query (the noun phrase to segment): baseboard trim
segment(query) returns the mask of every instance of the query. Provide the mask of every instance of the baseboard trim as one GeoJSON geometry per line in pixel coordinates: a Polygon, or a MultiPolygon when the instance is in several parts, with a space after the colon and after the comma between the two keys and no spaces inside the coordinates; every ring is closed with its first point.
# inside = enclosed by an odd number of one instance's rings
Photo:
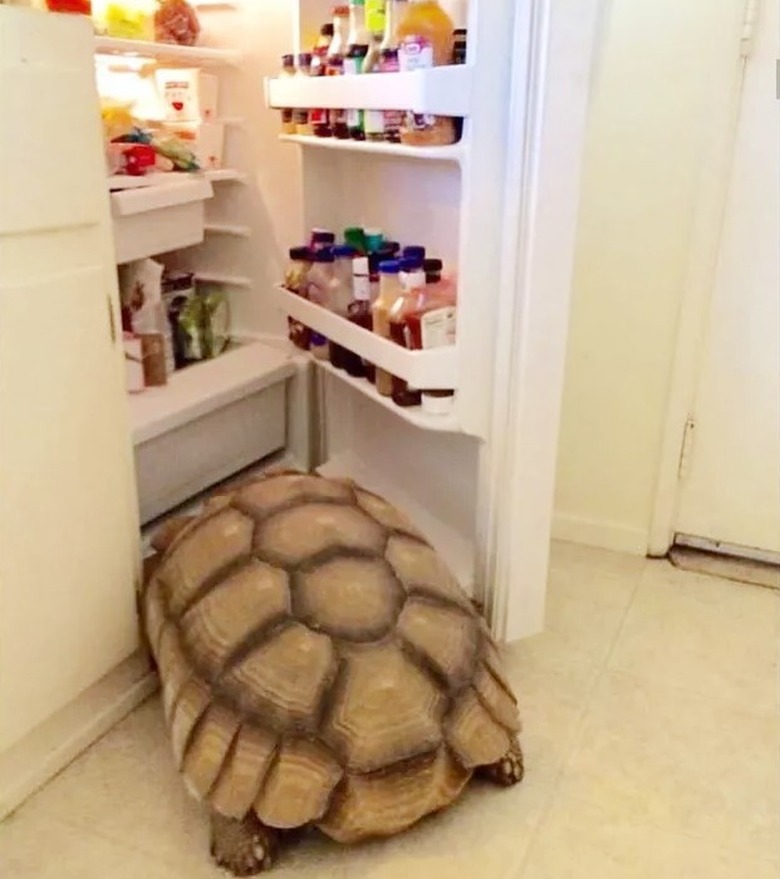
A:
{"type": "Polygon", "coordinates": [[[648,549],[648,535],[645,531],[605,520],[595,520],[564,513],[556,513],[553,520],[552,535],[554,539],[645,557],[648,549]]]}
{"type": "Polygon", "coordinates": [[[29,797],[120,721],[157,688],[157,677],[151,670],[147,659],[139,650],[115,668],[111,672],[0,755],[0,821],[16,809],[29,797]]]}

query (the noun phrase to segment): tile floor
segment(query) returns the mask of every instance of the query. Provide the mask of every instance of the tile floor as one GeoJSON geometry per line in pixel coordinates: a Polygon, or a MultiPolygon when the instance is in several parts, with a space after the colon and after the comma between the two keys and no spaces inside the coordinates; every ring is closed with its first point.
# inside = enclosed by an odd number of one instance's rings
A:
{"type": "MultiPolygon", "coordinates": [[[[667,565],[563,544],[554,546],[546,632],[507,650],[507,668],[519,694],[525,724],[526,782],[505,792],[475,782],[456,806],[398,838],[347,850],[315,836],[286,851],[272,876],[326,879],[750,879],[776,879],[780,874],[780,711],[777,706],[780,593],[681,571],[667,565]]],[[[145,704],[0,826],[0,875],[5,879],[209,879],[221,875],[207,861],[207,822],[175,776],[156,698],[145,704]]]]}

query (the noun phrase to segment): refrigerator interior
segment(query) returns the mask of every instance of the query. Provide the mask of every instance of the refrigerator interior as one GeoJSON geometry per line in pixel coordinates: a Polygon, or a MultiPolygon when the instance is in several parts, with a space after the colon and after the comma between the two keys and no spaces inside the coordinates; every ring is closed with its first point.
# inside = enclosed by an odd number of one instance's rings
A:
{"type": "MultiPolygon", "coordinates": [[[[166,265],[194,270],[199,277],[227,285],[235,339],[271,347],[286,356],[296,351],[285,342],[286,320],[273,291],[282,278],[289,246],[304,242],[307,231],[316,226],[340,231],[351,225],[375,226],[403,244],[423,244],[459,276],[458,339],[454,351],[432,352],[452,383],[433,385],[457,390],[452,415],[436,416],[399,408],[378,396],[371,385],[326,367],[312,367],[299,354],[285,373],[275,359],[259,367],[292,390],[286,402],[286,460],[297,465],[317,464],[323,473],[352,477],[405,508],[441,551],[466,589],[474,589],[480,564],[477,514],[484,485],[483,460],[489,437],[494,335],[501,250],[502,187],[509,80],[507,73],[514,5],[510,2],[444,3],[457,25],[469,25],[468,63],[458,68],[439,68],[417,77],[422,97],[414,97],[416,84],[403,83],[400,101],[422,101],[464,117],[464,136],[457,145],[432,149],[339,142],[294,144],[279,139],[280,113],[273,105],[281,54],[308,47],[321,24],[329,20],[331,4],[323,1],[206,4],[199,12],[203,27],[201,44],[238,53],[231,63],[209,65],[220,81],[219,115],[226,123],[224,171],[209,175],[214,195],[205,202],[205,233],[201,244],[160,255],[166,265]],[[313,382],[306,378],[306,369],[316,372],[313,382]],[[444,70],[447,80],[433,78],[444,70]]],[[[204,443],[186,435],[186,412],[177,421],[181,437],[161,436],[146,481],[162,476],[175,453],[204,443]]],[[[212,366],[190,367],[204,399],[209,397],[212,366]]],[[[221,442],[219,423],[197,425],[213,449],[221,442]]],[[[339,77],[342,89],[347,79],[373,79],[372,88],[389,81],[384,77],[339,77]]],[[[166,389],[155,391],[155,408],[164,410],[166,389]]],[[[145,393],[131,407],[150,409],[145,393]]],[[[215,400],[226,389],[214,387],[215,400]]]]}

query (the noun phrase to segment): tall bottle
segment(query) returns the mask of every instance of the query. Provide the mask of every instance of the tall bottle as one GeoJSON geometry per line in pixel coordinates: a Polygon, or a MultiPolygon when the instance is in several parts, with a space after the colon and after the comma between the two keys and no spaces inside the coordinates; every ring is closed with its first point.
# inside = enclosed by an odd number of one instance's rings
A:
{"type": "Polygon", "coordinates": [[[380,54],[380,48],[385,32],[387,8],[390,2],[385,0],[366,0],[366,26],[370,36],[369,50],[364,61],[363,73],[377,72],[380,54]]]}
{"type": "MultiPolygon", "coordinates": [[[[331,290],[329,309],[346,319],[353,299],[353,261],[356,254],[354,248],[348,245],[339,245],[333,248],[332,253],[335,259],[333,274],[334,283],[331,290]]],[[[329,344],[329,358],[332,365],[339,369],[346,369],[357,356],[347,349],[331,340],[329,344]]]]}
{"type": "MultiPolygon", "coordinates": [[[[401,294],[393,304],[390,310],[390,337],[397,344],[406,348],[411,347],[406,324],[407,317],[417,309],[418,298],[425,285],[425,275],[422,256],[408,256],[400,260],[401,294]]],[[[406,381],[396,376],[392,376],[392,398],[395,404],[401,407],[417,406],[421,404],[421,391],[410,387],[406,381]]],[[[422,248],[407,248],[406,250],[422,251],[422,248]]]]}
{"type": "MultiPolygon", "coordinates": [[[[394,73],[398,71],[398,56],[395,36],[396,25],[400,18],[399,11],[401,0],[387,0],[384,9],[384,30],[378,39],[373,33],[374,41],[368,52],[364,65],[364,73],[394,73]]],[[[389,110],[369,109],[364,112],[364,126],[367,140],[375,142],[386,140],[385,133],[387,129],[400,133],[403,114],[397,110],[389,110]]],[[[396,143],[400,140],[400,136],[391,140],[396,143]]]]}
{"type": "MultiPolygon", "coordinates": [[[[334,27],[332,23],[327,23],[322,26],[318,40],[313,48],[312,54],[311,77],[324,76],[327,72],[327,57],[334,34],[334,27]]],[[[310,121],[315,137],[330,137],[332,133],[330,122],[329,111],[324,108],[313,108],[310,112],[310,121]]]]}
{"type": "MultiPolygon", "coordinates": [[[[380,263],[380,288],[379,295],[372,307],[372,324],[374,333],[386,339],[390,339],[390,310],[402,292],[399,279],[400,265],[397,260],[387,260],[380,263]]],[[[375,380],[377,390],[382,396],[392,397],[392,375],[384,370],[377,367],[375,380]]]]}
{"type": "MultiPolygon", "coordinates": [[[[405,72],[452,64],[454,41],[452,19],[442,8],[437,0],[408,0],[408,7],[399,22],[396,31],[398,42],[400,71],[405,72]]],[[[454,123],[452,118],[406,112],[401,133],[401,142],[411,145],[444,145],[454,143],[456,136],[454,123]]]]}
{"type": "MultiPolygon", "coordinates": [[[[344,75],[355,75],[362,74],[364,61],[368,53],[371,41],[371,37],[366,26],[365,15],[365,0],[350,0],[349,9],[350,22],[347,48],[344,59],[344,75]]],[[[364,110],[351,108],[347,112],[347,125],[350,138],[357,140],[365,140],[364,119],[364,110]]]]}
{"type": "MultiPolygon", "coordinates": [[[[359,256],[353,260],[353,300],[348,309],[348,317],[349,321],[369,331],[373,330],[371,302],[370,269],[370,258],[365,256],[359,256]]],[[[370,362],[353,354],[346,364],[347,373],[355,377],[364,377],[373,383],[375,379],[375,368],[370,362]]]]}
{"type": "MultiPolygon", "coordinates": [[[[332,11],[334,32],[326,58],[326,75],[343,75],[345,58],[349,32],[349,6],[342,4],[333,7],[332,11]]],[[[350,136],[347,122],[347,111],[342,108],[334,108],[329,110],[329,126],[332,136],[341,139],[346,139],[350,136]]]]}

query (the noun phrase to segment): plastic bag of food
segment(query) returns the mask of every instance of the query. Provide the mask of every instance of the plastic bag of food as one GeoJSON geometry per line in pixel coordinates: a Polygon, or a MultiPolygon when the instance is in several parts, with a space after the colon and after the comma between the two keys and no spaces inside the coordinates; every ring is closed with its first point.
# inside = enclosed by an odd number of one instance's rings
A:
{"type": "Polygon", "coordinates": [[[206,358],[214,358],[224,351],[229,341],[230,335],[230,319],[228,298],[224,290],[217,285],[205,283],[197,283],[197,296],[202,302],[203,347],[206,358]]]}
{"type": "Polygon", "coordinates": [[[160,0],[154,19],[156,41],[192,46],[196,44],[200,31],[200,24],[196,13],[192,6],[184,0],[160,0]]]}

